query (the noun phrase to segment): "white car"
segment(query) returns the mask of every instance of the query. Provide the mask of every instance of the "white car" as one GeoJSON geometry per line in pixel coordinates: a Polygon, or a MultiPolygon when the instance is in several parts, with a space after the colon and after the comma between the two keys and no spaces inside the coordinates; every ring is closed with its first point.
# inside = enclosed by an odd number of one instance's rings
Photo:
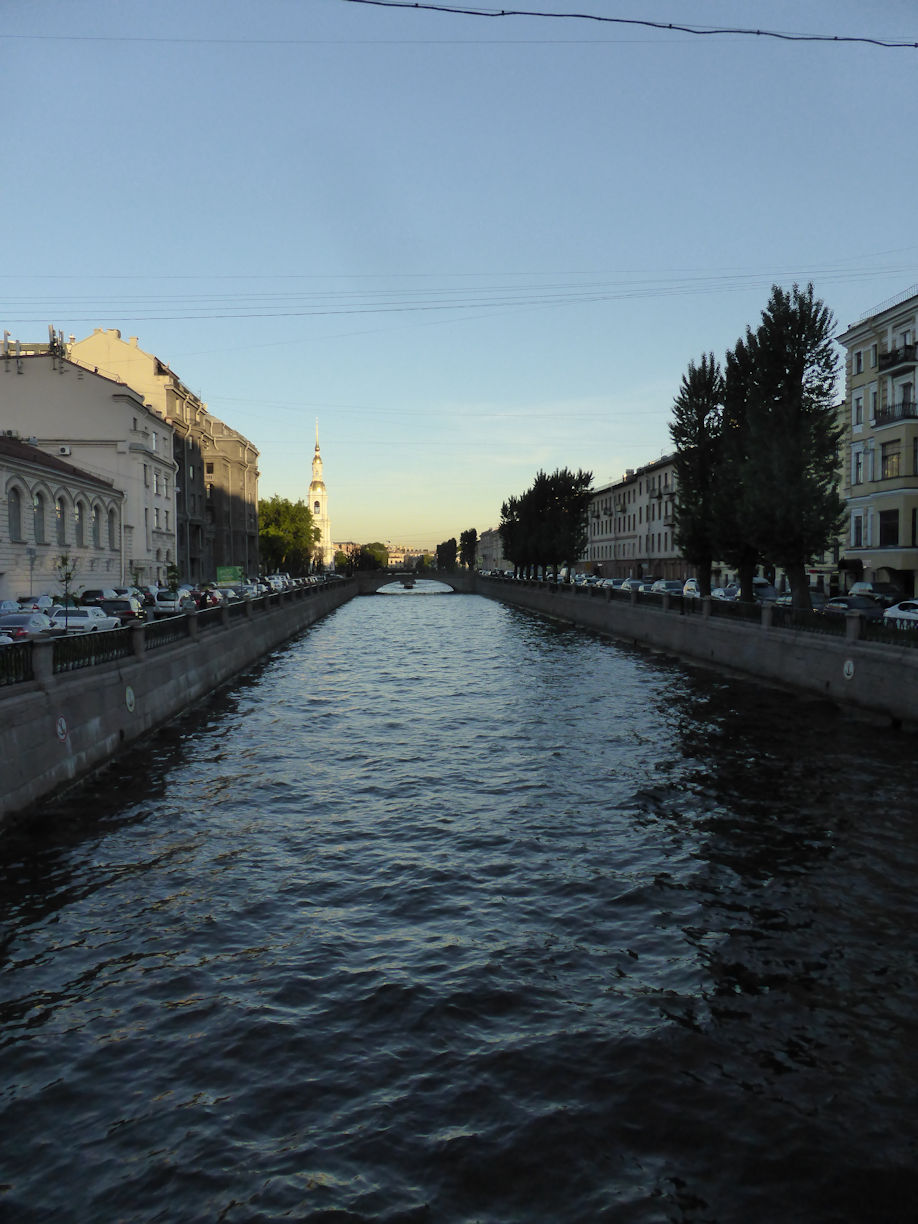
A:
{"type": "Polygon", "coordinates": [[[195,611],[196,607],[189,588],[181,588],[177,591],[160,590],[156,596],[153,606],[154,616],[158,618],[168,616],[178,615],[186,611],[195,611]]]}
{"type": "Polygon", "coordinates": [[[897,627],[913,629],[918,628],[918,600],[912,599],[903,601],[884,610],[883,615],[883,624],[897,627]]]}
{"type": "Polygon", "coordinates": [[[100,606],[92,605],[66,608],[57,604],[50,610],[49,615],[53,628],[70,633],[80,633],[95,632],[119,628],[121,624],[119,617],[107,615],[100,606]]]}

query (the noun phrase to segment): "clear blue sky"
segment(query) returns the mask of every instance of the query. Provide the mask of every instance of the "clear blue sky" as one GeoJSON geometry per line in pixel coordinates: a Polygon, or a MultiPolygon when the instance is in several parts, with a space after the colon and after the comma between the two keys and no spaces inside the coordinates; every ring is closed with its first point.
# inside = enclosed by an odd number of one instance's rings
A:
{"type": "MultiPolygon", "coordinates": [[[[0,196],[4,256],[0,273],[0,326],[19,339],[45,339],[48,324],[81,338],[97,327],[116,327],[167,362],[216,414],[260,447],[261,496],[305,497],[318,417],[334,539],[432,545],[465,529],[496,527],[505,496],[525,490],[539,468],[589,468],[600,485],[669,451],[670,406],[688,362],[709,349],[719,357],[760,314],[772,283],[813,282],[841,327],[918,280],[913,130],[918,109],[918,50],[733,35],[709,36],[548,17],[480,17],[374,7],[337,0],[159,0],[154,4],[106,0],[4,0],[0,100],[6,138],[0,196]]],[[[533,0],[518,7],[670,22],[918,41],[918,8],[912,0],[735,0],[533,0]]]]}

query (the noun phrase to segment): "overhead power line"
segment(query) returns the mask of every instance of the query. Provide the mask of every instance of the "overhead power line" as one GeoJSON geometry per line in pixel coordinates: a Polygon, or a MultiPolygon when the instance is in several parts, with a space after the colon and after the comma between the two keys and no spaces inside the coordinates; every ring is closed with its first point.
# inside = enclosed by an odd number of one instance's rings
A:
{"type": "Polygon", "coordinates": [[[883,48],[918,49],[918,41],[888,40],[864,36],[809,34],[740,27],[703,26],[575,12],[554,12],[508,9],[486,9],[420,2],[416,0],[343,0],[343,2],[398,9],[412,9],[456,15],[490,18],[525,17],[587,21],[611,25],[634,26],[655,30],[708,36],[725,35],[763,37],[792,42],[819,42],[865,44],[883,48]]]}

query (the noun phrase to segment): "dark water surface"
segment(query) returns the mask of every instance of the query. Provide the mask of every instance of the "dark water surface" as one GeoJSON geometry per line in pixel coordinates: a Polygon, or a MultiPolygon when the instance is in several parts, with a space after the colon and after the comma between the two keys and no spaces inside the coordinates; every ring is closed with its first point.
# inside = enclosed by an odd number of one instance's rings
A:
{"type": "Polygon", "coordinates": [[[355,599],[271,659],[261,671],[183,719],[28,833],[0,838],[0,908],[4,952],[0,991],[0,1217],[3,1221],[171,1221],[652,1222],[911,1221],[918,1217],[916,1090],[918,1059],[918,767],[914,737],[848,719],[824,705],[687,669],[471,596],[355,599]]]}

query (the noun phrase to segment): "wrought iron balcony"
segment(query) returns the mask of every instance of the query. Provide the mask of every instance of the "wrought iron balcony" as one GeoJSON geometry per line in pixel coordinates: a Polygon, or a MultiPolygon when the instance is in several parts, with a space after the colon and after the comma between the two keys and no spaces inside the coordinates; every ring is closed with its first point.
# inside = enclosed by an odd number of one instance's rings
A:
{"type": "Polygon", "coordinates": [[[908,400],[886,405],[878,410],[872,424],[877,427],[907,419],[918,419],[918,404],[914,401],[908,400]]]}
{"type": "Polygon", "coordinates": [[[918,361],[918,344],[907,344],[891,350],[887,353],[879,354],[878,365],[880,371],[887,371],[894,367],[902,365],[915,365],[918,361]]]}

